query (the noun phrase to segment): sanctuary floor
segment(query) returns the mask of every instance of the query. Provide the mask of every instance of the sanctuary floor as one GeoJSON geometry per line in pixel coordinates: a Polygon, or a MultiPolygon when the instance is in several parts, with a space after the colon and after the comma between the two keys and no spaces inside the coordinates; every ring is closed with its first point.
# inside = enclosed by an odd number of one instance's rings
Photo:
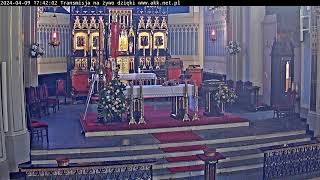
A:
{"type": "MultiPolygon", "coordinates": [[[[48,116],[42,117],[41,120],[49,124],[49,149],[85,148],[90,147],[106,147],[122,145],[124,139],[129,139],[131,145],[139,145],[159,143],[159,141],[150,134],[137,135],[102,137],[85,137],[82,132],[83,130],[79,120],[80,114],[85,110],[84,104],[78,104],[76,105],[62,105],[57,113],[52,113],[48,116]]],[[[209,133],[213,136],[217,137],[228,136],[232,136],[235,134],[240,133],[244,135],[248,134],[255,134],[279,130],[282,128],[296,128],[301,127],[302,123],[300,119],[291,119],[290,122],[285,119],[281,120],[276,119],[272,119],[273,113],[272,111],[247,112],[239,108],[233,108],[230,112],[244,119],[248,119],[250,123],[250,127],[246,127],[250,131],[245,131],[241,128],[237,133],[237,128],[223,129],[209,130],[194,131],[198,134],[205,137],[209,133]]],[[[161,102],[146,102],[147,105],[156,109],[170,107],[170,102],[163,101],[161,102]]],[[[31,149],[46,149],[46,145],[45,142],[40,142],[34,141],[31,149]]],[[[96,105],[90,105],[89,112],[96,112],[96,105]]]]}
{"type": "MultiPolygon", "coordinates": [[[[258,180],[262,179],[264,155],[259,148],[293,143],[296,144],[308,142],[312,140],[312,136],[308,133],[306,123],[297,117],[293,118],[289,118],[273,119],[273,111],[268,111],[248,112],[236,107],[232,108],[231,113],[242,118],[247,119],[248,125],[237,127],[226,127],[211,129],[191,130],[185,131],[148,133],[137,135],[127,135],[103,137],[84,137],[79,119],[80,115],[84,110],[84,104],[76,105],[63,105],[57,113],[52,113],[48,116],[41,119],[49,124],[49,150],[45,143],[33,143],[31,151],[31,161],[32,165],[37,165],[56,164],[56,158],[62,156],[69,158],[71,163],[79,163],[102,162],[118,160],[127,160],[156,158],[157,162],[153,167],[153,174],[155,179],[203,179],[204,166],[202,161],[197,158],[196,154],[203,154],[204,148],[213,148],[224,155],[226,159],[219,161],[217,168],[217,180],[258,180]]],[[[149,101],[144,105],[157,109],[167,108],[170,107],[170,102],[164,101],[149,101]]],[[[304,179],[319,176],[319,171],[315,175],[309,174],[290,179],[304,179]]],[[[91,105],[89,111],[95,112],[95,105],[91,105]]]]}

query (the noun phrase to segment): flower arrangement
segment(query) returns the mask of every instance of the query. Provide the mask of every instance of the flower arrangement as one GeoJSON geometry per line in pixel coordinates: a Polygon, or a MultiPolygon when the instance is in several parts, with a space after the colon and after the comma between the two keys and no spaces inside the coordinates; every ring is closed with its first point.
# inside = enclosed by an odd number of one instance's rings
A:
{"type": "Polygon", "coordinates": [[[36,58],[40,56],[43,56],[44,55],[44,51],[43,48],[40,47],[39,44],[32,44],[31,47],[30,54],[32,58],[36,58]]]}
{"type": "Polygon", "coordinates": [[[127,110],[126,103],[126,97],[124,93],[125,89],[126,91],[126,87],[117,77],[109,82],[108,86],[101,91],[100,91],[99,95],[98,108],[98,119],[100,122],[104,122],[111,121],[121,118],[121,115],[127,110]]]}
{"type": "Polygon", "coordinates": [[[237,96],[234,90],[235,89],[231,89],[226,85],[219,85],[219,86],[216,93],[215,92],[214,98],[217,103],[217,104],[234,103],[237,98],[237,96]]]}
{"type": "Polygon", "coordinates": [[[241,49],[239,43],[236,41],[229,41],[227,47],[226,45],[227,52],[231,55],[235,55],[241,51],[241,49]]]}

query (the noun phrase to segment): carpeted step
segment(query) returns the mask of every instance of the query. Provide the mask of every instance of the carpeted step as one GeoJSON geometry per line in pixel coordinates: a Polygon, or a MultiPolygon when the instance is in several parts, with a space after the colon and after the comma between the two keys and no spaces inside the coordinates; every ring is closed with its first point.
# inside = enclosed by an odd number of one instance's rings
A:
{"type": "Polygon", "coordinates": [[[161,143],[165,143],[180,142],[191,141],[202,140],[202,138],[198,135],[195,133],[191,131],[175,131],[177,132],[172,132],[158,133],[154,133],[153,136],[158,139],[161,143]]]}
{"type": "Polygon", "coordinates": [[[190,151],[203,150],[207,148],[207,146],[205,145],[193,145],[191,146],[182,146],[172,147],[162,148],[163,151],[168,153],[169,152],[178,152],[182,151],[180,152],[190,151]]]}
{"type": "Polygon", "coordinates": [[[202,165],[195,165],[193,166],[183,166],[179,167],[169,168],[169,171],[173,173],[186,172],[195,171],[199,171],[204,170],[204,167],[206,166],[202,165]]]}
{"type": "Polygon", "coordinates": [[[190,155],[192,156],[185,156],[173,157],[169,157],[165,159],[169,162],[174,162],[189,161],[195,161],[200,159],[195,155],[190,155]]]}

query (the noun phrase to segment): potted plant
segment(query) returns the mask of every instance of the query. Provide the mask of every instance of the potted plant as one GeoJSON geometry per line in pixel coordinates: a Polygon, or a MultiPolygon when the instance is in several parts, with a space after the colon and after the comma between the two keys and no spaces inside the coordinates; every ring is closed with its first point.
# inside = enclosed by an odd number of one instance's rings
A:
{"type": "Polygon", "coordinates": [[[214,98],[217,103],[220,107],[222,113],[226,112],[225,111],[225,104],[228,103],[234,103],[237,97],[236,93],[235,93],[234,89],[228,87],[227,85],[223,84],[221,85],[219,85],[217,90],[214,96],[214,98]]]}

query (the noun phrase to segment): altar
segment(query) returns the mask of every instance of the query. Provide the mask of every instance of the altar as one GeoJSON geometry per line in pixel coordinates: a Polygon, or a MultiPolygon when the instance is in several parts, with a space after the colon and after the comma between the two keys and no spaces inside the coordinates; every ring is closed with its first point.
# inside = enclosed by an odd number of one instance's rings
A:
{"type": "Polygon", "coordinates": [[[131,81],[129,86],[126,87],[125,93],[128,98],[130,102],[129,104],[130,108],[129,120],[129,124],[136,124],[136,119],[134,116],[135,111],[140,113],[139,121],[138,124],[145,124],[144,117],[144,99],[149,98],[158,98],[167,97],[172,98],[171,111],[171,117],[178,119],[182,119],[184,121],[190,121],[189,106],[189,97],[192,97],[194,100],[193,109],[194,107],[194,113],[191,120],[199,120],[198,113],[198,90],[196,86],[189,84],[181,84],[174,86],[152,85],[148,85],[146,86],[141,84],[138,86],[134,86],[131,81]]]}
{"type": "Polygon", "coordinates": [[[144,81],[148,81],[146,83],[144,82],[142,83],[147,84],[157,84],[157,75],[154,73],[132,73],[128,74],[119,74],[119,79],[123,81],[135,81],[132,83],[137,84],[138,84],[140,80],[144,81]]]}

